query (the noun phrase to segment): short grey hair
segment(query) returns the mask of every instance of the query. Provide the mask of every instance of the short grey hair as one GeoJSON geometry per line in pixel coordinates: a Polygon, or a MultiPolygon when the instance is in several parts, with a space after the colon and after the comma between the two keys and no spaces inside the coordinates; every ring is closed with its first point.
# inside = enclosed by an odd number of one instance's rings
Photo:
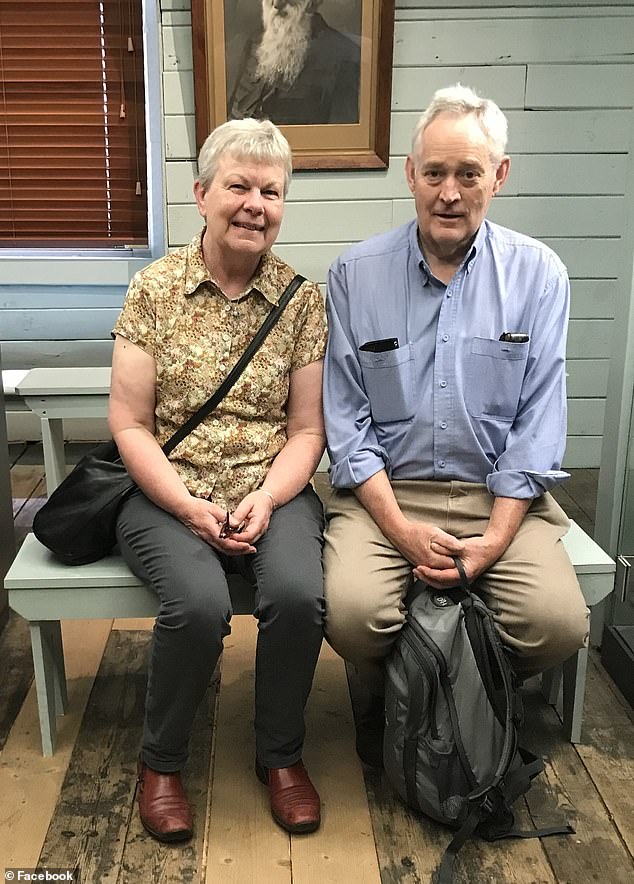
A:
{"type": "Polygon", "coordinates": [[[243,160],[282,166],[285,174],[284,195],[286,196],[292,175],[292,151],[287,140],[278,128],[269,120],[257,120],[252,118],[236,119],[222,124],[212,131],[203,144],[198,157],[198,180],[205,191],[210,187],[217,170],[219,162],[225,154],[243,160]]]}
{"type": "Polygon", "coordinates": [[[435,118],[444,113],[460,116],[474,115],[490,145],[491,158],[493,162],[499,162],[505,154],[508,134],[508,120],[495,102],[489,99],[481,98],[473,89],[459,84],[440,89],[435,92],[430,103],[419,119],[413,134],[412,143],[412,158],[416,164],[422,134],[435,118]]]}

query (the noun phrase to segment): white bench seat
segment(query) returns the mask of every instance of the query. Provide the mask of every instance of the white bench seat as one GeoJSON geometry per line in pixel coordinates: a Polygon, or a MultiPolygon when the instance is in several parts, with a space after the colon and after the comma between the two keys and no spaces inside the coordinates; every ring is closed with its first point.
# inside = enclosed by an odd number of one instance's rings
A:
{"type": "MultiPolygon", "coordinates": [[[[28,621],[30,627],[43,752],[47,757],[55,753],[56,715],[64,713],[66,706],[66,684],[60,624],[61,619],[135,618],[157,616],[158,600],[130,571],[117,554],[88,565],[67,567],[60,562],[29,533],[5,578],[10,606],[28,621]]],[[[564,542],[576,572],[587,604],[591,608],[607,597],[613,589],[615,565],[612,559],[573,521],[564,542]]],[[[580,742],[588,649],[582,649],[557,669],[545,674],[542,683],[548,702],[556,703],[563,674],[563,707],[565,733],[572,742],[580,742]]],[[[240,579],[231,577],[230,584],[234,613],[253,613],[253,588],[240,579]]]]}
{"type": "MultiPolygon", "coordinates": [[[[26,538],[5,578],[5,587],[9,592],[9,606],[28,621],[30,630],[43,753],[47,757],[54,754],[56,738],[56,715],[64,713],[67,705],[66,682],[60,622],[65,619],[149,618],[157,615],[159,604],[155,594],[133,575],[119,555],[112,555],[89,565],[68,566],[61,563],[30,533],[26,538]]],[[[229,575],[229,583],[234,614],[252,613],[254,606],[254,589],[238,575],[229,575]]]]}

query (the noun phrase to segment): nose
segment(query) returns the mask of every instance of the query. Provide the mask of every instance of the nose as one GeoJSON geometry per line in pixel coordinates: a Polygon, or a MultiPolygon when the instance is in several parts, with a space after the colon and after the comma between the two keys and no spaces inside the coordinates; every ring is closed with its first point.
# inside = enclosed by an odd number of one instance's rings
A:
{"type": "Polygon", "coordinates": [[[263,199],[261,191],[256,187],[251,187],[245,195],[244,209],[254,214],[261,214],[263,211],[263,199]]]}
{"type": "Polygon", "coordinates": [[[458,201],[461,197],[461,195],[457,180],[453,175],[448,175],[443,180],[439,195],[440,199],[445,203],[449,204],[458,201]]]}

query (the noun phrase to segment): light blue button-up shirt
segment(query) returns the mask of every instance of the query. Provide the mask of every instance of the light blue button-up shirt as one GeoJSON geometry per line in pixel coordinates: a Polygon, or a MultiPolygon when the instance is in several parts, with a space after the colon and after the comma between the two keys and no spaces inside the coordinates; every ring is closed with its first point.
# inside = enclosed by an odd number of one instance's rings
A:
{"type": "Polygon", "coordinates": [[[450,480],[485,483],[494,496],[534,498],[569,476],[559,469],[565,448],[566,422],[565,355],[570,283],[560,259],[542,243],[487,221],[483,223],[467,256],[447,286],[433,276],[420,252],[415,221],[353,247],[336,260],[329,271],[327,301],[329,332],[324,379],[324,404],[332,485],[341,488],[356,487],[385,467],[391,479],[450,480]],[[506,343],[498,340],[504,332],[527,333],[529,343],[506,343]],[[373,343],[397,338],[397,345],[373,343]]]}

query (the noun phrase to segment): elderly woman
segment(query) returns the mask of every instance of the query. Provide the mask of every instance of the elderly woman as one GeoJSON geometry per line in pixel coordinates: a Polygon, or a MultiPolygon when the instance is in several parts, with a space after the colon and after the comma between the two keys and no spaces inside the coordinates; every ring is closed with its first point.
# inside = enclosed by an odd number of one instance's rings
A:
{"type": "Polygon", "coordinates": [[[118,540],[124,560],[161,600],[152,640],[139,775],[139,808],[143,826],[158,840],[175,843],[192,837],[192,817],[179,774],[186,762],[192,721],[220,655],[232,613],[226,573],[237,570],[257,583],[254,613],[259,622],[255,672],[256,774],[269,790],[273,819],[293,833],[314,831],[320,823],[320,800],[303,766],[304,713],[322,640],[323,584],[321,561],[323,509],[309,482],[325,448],[320,392],[326,333],[322,297],[316,285],[304,282],[234,387],[210,415],[166,458],[160,446],[206,401],[234,365],[295,274],[293,270],[270,251],[280,229],[292,166],[289,144],[272,122],[247,119],[225,123],[209,135],[200,153],[194,195],[206,227],[188,244],[135,275],[116,324],[109,420],[112,434],[138,489],[123,506],[118,521],[118,540]]]}

